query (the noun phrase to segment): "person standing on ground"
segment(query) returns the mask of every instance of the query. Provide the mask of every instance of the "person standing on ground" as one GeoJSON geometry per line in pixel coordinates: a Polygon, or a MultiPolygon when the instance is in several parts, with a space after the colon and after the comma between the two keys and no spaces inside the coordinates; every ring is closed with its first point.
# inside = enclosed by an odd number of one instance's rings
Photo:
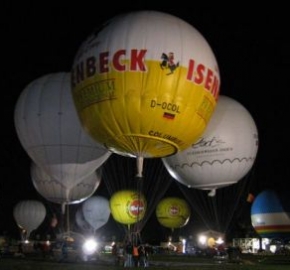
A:
{"type": "Polygon", "coordinates": [[[124,266],[127,267],[133,267],[133,246],[131,242],[130,241],[126,244],[125,248],[126,258],[124,266]]]}
{"type": "Polygon", "coordinates": [[[133,266],[138,267],[139,267],[139,254],[138,247],[137,245],[133,245],[133,266]]]}
{"type": "Polygon", "coordinates": [[[61,247],[61,257],[59,261],[59,262],[63,262],[67,260],[68,258],[68,244],[66,240],[64,240],[61,247]]]}

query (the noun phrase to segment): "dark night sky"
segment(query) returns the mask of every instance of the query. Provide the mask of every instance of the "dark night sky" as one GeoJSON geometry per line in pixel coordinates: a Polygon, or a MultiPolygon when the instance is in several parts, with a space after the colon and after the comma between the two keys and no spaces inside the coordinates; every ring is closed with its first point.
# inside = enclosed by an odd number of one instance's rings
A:
{"type": "Polygon", "coordinates": [[[132,8],[105,8],[99,6],[93,7],[82,3],[66,5],[54,5],[50,2],[44,3],[40,1],[38,6],[26,3],[17,6],[10,4],[2,4],[2,37],[1,41],[2,49],[1,65],[2,115],[3,123],[1,131],[2,135],[0,195],[0,235],[3,230],[16,229],[13,223],[12,212],[13,207],[20,199],[38,198],[30,179],[30,161],[19,142],[15,132],[13,116],[15,103],[20,93],[31,81],[45,74],[70,70],[74,56],[80,45],[89,34],[101,23],[117,14],[132,10],[150,9],[167,12],[177,16],[190,23],[202,33],[209,43],[215,53],[221,73],[221,94],[228,95],[243,104],[253,116],[258,128],[260,144],[255,166],[255,178],[254,193],[266,188],[282,189],[288,187],[290,173],[288,164],[289,136],[288,118],[290,113],[289,98],[290,45],[288,16],[282,16],[283,6],[276,9],[263,7],[263,11],[250,9],[245,7],[241,9],[229,7],[225,10],[221,8],[155,8],[151,5],[145,5],[132,8]]]}

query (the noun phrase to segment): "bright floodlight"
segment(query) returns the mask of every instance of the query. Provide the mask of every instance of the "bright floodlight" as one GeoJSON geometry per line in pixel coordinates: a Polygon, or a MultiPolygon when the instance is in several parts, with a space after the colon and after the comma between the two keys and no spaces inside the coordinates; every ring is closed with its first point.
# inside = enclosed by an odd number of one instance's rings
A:
{"type": "Polygon", "coordinates": [[[199,237],[199,242],[203,245],[205,245],[207,239],[206,236],[202,235],[200,236],[199,237]]]}
{"type": "Polygon", "coordinates": [[[97,242],[93,239],[89,239],[84,242],[86,243],[84,243],[82,248],[85,255],[90,255],[94,253],[96,251],[97,247],[97,242]]]}
{"type": "Polygon", "coordinates": [[[220,236],[216,241],[217,244],[223,244],[224,242],[222,238],[220,236]]]}

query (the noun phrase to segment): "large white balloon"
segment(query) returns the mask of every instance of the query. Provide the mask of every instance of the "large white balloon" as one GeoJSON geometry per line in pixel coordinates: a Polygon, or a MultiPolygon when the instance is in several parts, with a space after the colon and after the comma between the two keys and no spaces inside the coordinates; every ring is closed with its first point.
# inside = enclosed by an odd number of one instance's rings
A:
{"type": "Polygon", "coordinates": [[[83,203],[82,210],[85,220],[96,230],[106,224],[110,216],[111,212],[110,213],[109,201],[107,198],[100,196],[93,196],[89,198],[83,203]]]}
{"type": "Polygon", "coordinates": [[[101,168],[98,169],[91,174],[87,176],[74,186],[69,188],[62,183],[62,181],[55,179],[49,175],[42,169],[33,162],[32,161],[31,170],[31,176],[33,184],[35,188],[38,192],[42,196],[49,201],[60,204],[69,204],[80,203],[91,196],[96,190],[99,186],[101,181],[101,168]]]}
{"type": "Polygon", "coordinates": [[[72,91],[78,113],[83,125],[92,137],[103,144],[114,153],[137,158],[138,165],[138,176],[142,176],[142,164],[143,158],[164,157],[185,149],[198,139],[205,129],[216,105],[220,87],[220,78],[218,64],[214,54],[205,38],[191,25],[179,18],[162,12],[144,10],[140,11],[121,14],[105,22],[84,41],[75,57],[71,71],[72,77],[72,91]]]}
{"type": "Polygon", "coordinates": [[[26,235],[28,239],[30,234],[33,230],[34,230],[38,228],[44,220],[46,215],[46,209],[42,202],[34,200],[23,200],[18,203],[14,206],[13,213],[14,218],[19,228],[26,230],[26,235]]]}
{"type": "Polygon", "coordinates": [[[256,158],[258,147],[258,132],[253,118],[245,107],[235,100],[229,97],[220,95],[216,109],[204,133],[197,142],[185,150],[176,154],[162,159],[165,166],[173,178],[179,182],[189,187],[206,190],[212,190],[212,195],[215,195],[215,189],[227,186],[236,183],[246,175],[252,167],[256,158]]]}
{"type": "Polygon", "coordinates": [[[70,80],[70,73],[62,72],[44,75],[30,83],[23,91],[19,97],[15,107],[14,118],[16,130],[20,141],[27,153],[34,162],[55,179],[61,180],[63,185],[68,188],[72,188],[85,177],[89,175],[104,162],[106,161],[110,154],[105,148],[91,138],[82,127],[76,112],[71,93],[70,80]]]}

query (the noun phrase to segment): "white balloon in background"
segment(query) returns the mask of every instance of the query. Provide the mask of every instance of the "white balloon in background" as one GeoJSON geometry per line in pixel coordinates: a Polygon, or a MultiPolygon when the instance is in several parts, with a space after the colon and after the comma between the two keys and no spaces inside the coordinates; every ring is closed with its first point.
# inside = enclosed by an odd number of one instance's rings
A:
{"type": "Polygon", "coordinates": [[[79,207],[77,211],[75,216],[75,220],[77,225],[81,230],[86,232],[90,234],[92,232],[94,232],[94,228],[86,221],[83,214],[82,207],[79,207]]]}
{"type": "Polygon", "coordinates": [[[26,230],[26,234],[27,240],[29,237],[31,232],[39,227],[44,220],[46,215],[46,209],[42,202],[34,200],[24,200],[19,202],[14,206],[13,213],[14,218],[19,228],[26,230]]]}
{"type": "Polygon", "coordinates": [[[31,170],[31,176],[33,184],[38,193],[46,199],[51,202],[61,204],[73,204],[80,203],[92,196],[99,186],[101,181],[101,168],[98,169],[91,174],[82,179],[80,182],[69,188],[65,186],[62,182],[54,178],[49,175],[42,169],[34,163],[32,161],[31,170]]]}
{"type": "Polygon", "coordinates": [[[246,108],[237,101],[229,97],[220,95],[216,109],[204,133],[197,142],[185,150],[176,154],[162,159],[165,166],[172,177],[179,182],[189,187],[205,190],[211,190],[209,195],[214,196],[217,188],[221,188],[236,183],[244,177],[251,169],[255,161],[258,149],[258,133],[256,125],[252,117],[246,108]]]}
{"type": "Polygon", "coordinates": [[[19,97],[15,107],[14,118],[15,125],[18,137],[23,147],[31,159],[48,174],[55,179],[59,180],[67,188],[72,188],[84,178],[92,173],[107,160],[111,153],[98,143],[93,140],[83,129],[77,114],[71,93],[70,80],[70,73],[60,72],[45,75],[31,82],[23,91],[19,97]]]}
{"type": "Polygon", "coordinates": [[[84,201],[82,208],[83,215],[86,221],[96,230],[106,224],[109,219],[111,213],[109,205],[109,201],[107,198],[100,196],[93,196],[84,201]]]}

